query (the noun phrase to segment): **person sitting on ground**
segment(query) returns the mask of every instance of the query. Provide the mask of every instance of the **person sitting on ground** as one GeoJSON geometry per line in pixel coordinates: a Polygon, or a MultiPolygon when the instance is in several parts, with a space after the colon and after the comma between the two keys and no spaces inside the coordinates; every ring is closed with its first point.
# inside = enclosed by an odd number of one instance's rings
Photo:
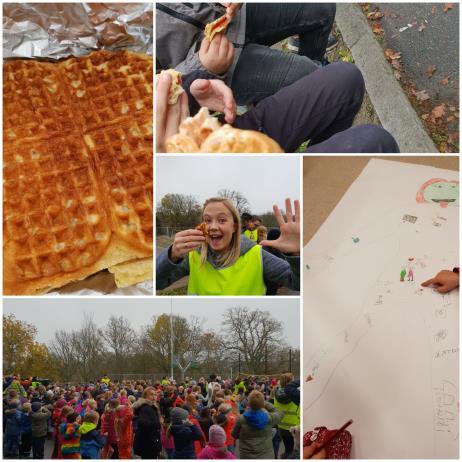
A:
{"type": "Polygon", "coordinates": [[[156,25],[157,67],[161,69],[174,68],[185,74],[195,70],[209,71],[213,78],[222,78],[233,91],[239,104],[244,105],[256,103],[314,71],[326,62],[325,55],[329,37],[334,21],[336,8],[334,3],[300,3],[294,4],[272,3],[224,3],[220,5],[211,3],[156,3],[156,25]],[[231,21],[226,30],[215,35],[211,41],[203,35],[204,26],[225,14],[231,21]],[[299,49],[298,54],[289,53],[269,47],[295,34],[299,34],[299,49]]]}

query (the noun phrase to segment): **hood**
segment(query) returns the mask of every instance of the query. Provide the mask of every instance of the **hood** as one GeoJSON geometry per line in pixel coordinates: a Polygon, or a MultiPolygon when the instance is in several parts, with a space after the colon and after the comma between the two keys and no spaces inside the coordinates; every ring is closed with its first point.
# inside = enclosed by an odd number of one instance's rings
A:
{"type": "Polygon", "coordinates": [[[96,429],[96,425],[94,423],[88,422],[83,422],[81,426],[80,427],[80,431],[82,435],[84,435],[90,432],[95,429],[96,429]]]}
{"type": "Polygon", "coordinates": [[[247,410],[243,415],[246,419],[248,424],[260,430],[264,428],[268,424],[269,420],[269,417],[267,412],[263,410],[254,411],[252,410],[247,410]]]}
{"type": "MultiPolygon", "coordinates": [[[[257,244],[245,236],[241,234],[240,255],[240,256],[244,255],[246,253],[257,244]]],[[[218,264],[217,266],[216,259],[217,257],[215,252],[212,251],[210,247],[208,247],[208,252],[207,259],[209,263],[211,263],[214,268],[220,268],[218,264]]],[[[200,246],[197,251],[200,255],[200,246]]]]}
{"type": "Polygon", "coordinates": [[[220,448],[212,446],[208,444],[205,450],[208,459],[227,459],[227,447],[222,447],[220,448]]]}
{"type": "Polygon", "coordinates": [[[135,409],[139,409],[142,406],[146,404],[150,406],[155,406],[155,403],[144,398],[140,398],[139,400],[135,401],[135,402],[132,407],[133,411],[135,411],[135,409]]]}
{"type": "Polygon", "coordinates": [[[275,397],[278,402],[282,404],[289,404],[292,400],[290,396],[285,392],[285,389],[281,388],[280,388],[276,390],[275,397]]]}

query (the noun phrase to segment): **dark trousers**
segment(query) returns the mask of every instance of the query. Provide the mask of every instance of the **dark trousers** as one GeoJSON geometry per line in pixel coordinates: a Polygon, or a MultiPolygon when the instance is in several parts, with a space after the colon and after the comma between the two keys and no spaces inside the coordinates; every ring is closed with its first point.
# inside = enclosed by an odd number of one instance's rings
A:
{"type": "Polygon", "coordinates": [[[28,432],[26,433],[22,433],[21,436],[21,440],[19,448],[19,453],[20,457],[27,457],[30,455],[32,444],[32,432],[28,432]]]}
{"type": "Polygon", "coordinates": [[[351,128],[353,121],[361,106],[364,93],[364,81],[360,72],[355,65],[344,62],[336,62],[313,72],[265,99],[241,116],[237,117],[234,124],[235,128],[258,130],[276,140],[287,153],[294,152],[303,142],[310,140],[307,152],[340,153],[381,153],[400,152],[393,137],[381,127],[368,125],[351,128]]]}
{"type": "Polygon", "coordinates": [[[294,450],[294,439],[292,435],[289,430],[279,429],[278,430],[284,445],[284,454],[283,458],[286,459],[290,459],[294,450]]]}
{"type": "Polygon", "coordinates": [[[335,17],[335,4],[321,3],[246,3],[246,43],[242,51],[233,76],[232,87],[236,101],[240,104],[255,103],[275,93],[280,89],[296,81],[317,69],[324,56],[328,39],[335,17]],[[299,35],[300,44],[299,55],[269,48],[276,43],[295,34],[299,35]]]}
{"type": "Polygon", "coordinates": [[[33,459],[44,459],[44,452],[45,442],[46,436],[41,436],[43,437],[33,437],[32,440],[32,447],[33,459]]]}

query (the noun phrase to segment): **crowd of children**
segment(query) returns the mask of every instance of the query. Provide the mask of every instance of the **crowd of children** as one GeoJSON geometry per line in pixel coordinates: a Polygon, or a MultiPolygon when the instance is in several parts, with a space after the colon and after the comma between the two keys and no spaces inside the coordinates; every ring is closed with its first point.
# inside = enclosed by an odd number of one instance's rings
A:
{"type": "Polygon", "coordinates": [[[299,458],[299,443],[288,430],[295,428],[299,434],[300,412],[300,382],[289,372],[277,378],[259,377],[239,377],[235,380],[223,379],[212,374],[208,381],[201,377],[198,381],[189,378],[179,384],[165,377],[160,381],[112,381],[106,376],[95,382],[75,385],[24,380],[17,376],[4,378],[3,391],[4,458],[107,459],[156,459],[160,458],[179,459],[257,459],[278,458],[284,445],[284,458],[299,458]]]}

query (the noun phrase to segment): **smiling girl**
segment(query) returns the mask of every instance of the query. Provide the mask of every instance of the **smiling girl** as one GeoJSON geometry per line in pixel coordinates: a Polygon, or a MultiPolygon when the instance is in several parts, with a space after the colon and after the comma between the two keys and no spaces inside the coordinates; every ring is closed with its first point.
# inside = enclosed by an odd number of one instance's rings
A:
{"type": "Polygon", "coordinates": [[[203,206],[202,218],[207,227],[206,236],[201,230],[191,229],[179,232],[175,236],[173,244],[158,255],[156,277],[158,290],[163,289],[185,276],[189,276],[187,295],[266,295],[266,283],[273,282],[287,287],[293,290],[299,290],[300,238],[300,207],[298,201],[294,201],[295,220],[292,211],[291,199],[286,199],[286,221],[277,206],[272,207],[281,233],[279,239],[272,241],[262,241],[259,245],[240,234],[241,226],[238,211],[229,200],[217,197],[208,199],[203,206]],[[262,249],[262,246],[271,246],[281,251],[284,255],[284,259],[279,258],[262,249]]]}

